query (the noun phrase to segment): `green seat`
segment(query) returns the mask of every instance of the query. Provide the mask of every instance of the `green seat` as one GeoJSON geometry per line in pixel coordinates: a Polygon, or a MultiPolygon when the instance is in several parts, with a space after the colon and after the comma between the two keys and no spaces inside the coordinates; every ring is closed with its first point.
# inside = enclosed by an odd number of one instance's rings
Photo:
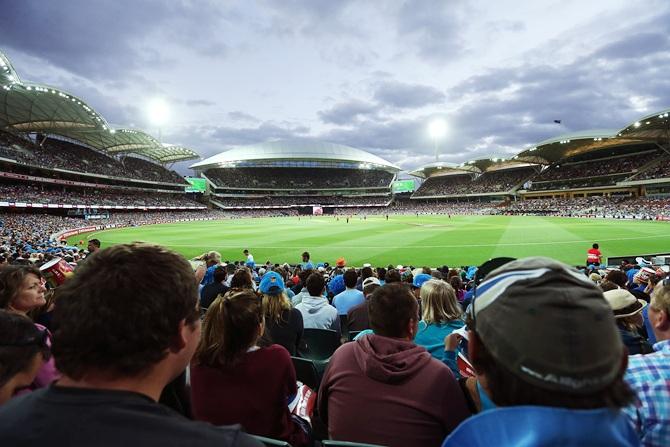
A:
{"type": "Polygon", "coordinates": [[[265,437],[256,435],[249,435],[251,436],[257,440],[261,442],[266,446],[274,446],[291,447],[291,446],[288,442],[265,437]]]}
{"type": "Polygon", "coordinates": [[[340,345],[340,340],[336,331],[328,329],[319,329],[309,328],[304,330],[302,340],[305,346],[299,353],[301,357],[317,361],[324,361],[329,359],[340,345]]]}
{"type": "Polygon", "coordinates": [[[325,447],[384,447],[376,444],[361,443],[342,441],[328,440],[324,440],[321,444],[325,447]]]}
{"type": "Polygon", "coordinates": [[[320,376],[318,372],[318,368],[314,361],[307,359],[296,357],[292,357],[293,366],[296,372],[296,379],[314,390],[318,390],[320,383],[320,376]]]}

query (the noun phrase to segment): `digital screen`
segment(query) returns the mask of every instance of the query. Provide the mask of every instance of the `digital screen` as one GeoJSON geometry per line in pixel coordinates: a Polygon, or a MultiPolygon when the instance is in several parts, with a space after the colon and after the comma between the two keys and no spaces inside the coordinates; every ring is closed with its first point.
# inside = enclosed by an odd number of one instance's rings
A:
{"type": "Polygon", "coordinates": [[[185,192],[206,192],[206,179],[202,178],[192,177],[186,177],[187,182],[191,185],[186,187],[185,192]]]}
{"type": "Polygon", "coordinates": [[[392,187],[392,192],[395,193],[413,192],[415,188],[414,180],[401,180],[393,182],[392,187]]]}

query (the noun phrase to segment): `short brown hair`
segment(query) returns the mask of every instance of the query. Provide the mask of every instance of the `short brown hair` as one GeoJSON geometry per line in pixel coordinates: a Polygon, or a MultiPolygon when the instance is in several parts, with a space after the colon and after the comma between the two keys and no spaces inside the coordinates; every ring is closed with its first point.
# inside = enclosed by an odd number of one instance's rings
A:
{"type": "Polygon", "coordinates": [[[370,297],[369,302],[369,311],[370,325],[376,334],[389,337],[400,338],[406,336],[406,329],[410,319],[418,320],[418,305],[417,301],[405,284],[399,283],[394,284],[387,284],[374,291],[370,297]]]}
{"type": "Polygon", "coordinates": [[[143,372],[166,357],[168,350],[179,333],[180,323],[194,324],[199,318],[197,285],[190,264],[180,255],[163,247],[139,243],[118,245],[99,251],[78,269],[75,275],[59,288],[59,299],[54,314],[53,352],[58,370],[76,380],[81,379],[90,370],[104,371],[113,377],[131,377],[143,372]]]}

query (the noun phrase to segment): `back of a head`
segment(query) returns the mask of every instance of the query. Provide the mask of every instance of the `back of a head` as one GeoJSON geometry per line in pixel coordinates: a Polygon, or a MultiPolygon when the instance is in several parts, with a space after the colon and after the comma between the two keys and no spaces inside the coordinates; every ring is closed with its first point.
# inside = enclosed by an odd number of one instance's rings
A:
{"type": "Polygon", "coordinates": [[[220,283],[226,280],[227,276],[226,268],[222,266],[218,266],[220,267],[215,268],[213,274],[213,278],[215,283],[220,283]]]}
{"type": "Polygon", "coordinates": [[[386,284],[398,282],[401,282],[401,276],[399,271],[395,269],[389,269],[386,274],[386,278],[385,280],[386,284]]]}
{"type": "Polygon", "coordinates": [[[420,298],[422,302],[422,318],[427,324],[438,323],[445,323],[460,318],[463,312],[457,301],[456,295],[452,286],[441,280],[429,280],[422,285],[420,291],[420,298]]]}
{"type": "Polygon", "coordinates": [[[373,276],[373,270],[371,267],[367,267],[367,266],[361,269],[361,278],[364,279],[373,276]]]}
{"type": "Polygon", "coordinates": [[[194,361],[200,364],[213,367],[228,367],[234,365],[244,352],[255,343],[259,335],[259,326],[263,321],[263,315],[261,302],[252,290],[241,290],[216,299],[208,309],[203,323],[201,339],[194,356],[194,361]]]}
{"type": "MultiPolygon", "coordinates": [[[[0,310],[0,390],[16,375],[30,368],[35,356],[39,354],[46,360],[49,355],[49,350],[47,346],[45,334],[37,328],[31,320],[25,316],[3,310],[0,310]]],[[[2,397],[12,395],[14,390],[1,390],[0,395],[0,406],[3,402],[2,397]]]]}
{"type": "Polygon", "coordinates": [[[230,285],[231,289],[252,289],[252,277],[247,269],[241,269],[236,271],[231,280],[230,285]]]}
{"type": "Polygon", "coordinates": [[[537,257],[512,261],[491,272],[479,286],[469,312],[469,324],[478,348],[472,352],[471,360],[479,373],[485,375],[492,399],[498,405],[540,405],[579,409],[609,407],[620,408],[630,403],[634,396],[623,380],[625,351],[610,308],[601,291],[585,276],[568,266],[550,259],[537,257]]]}
{"type": "Polygon", "coordinates": [[[625,288],[628,280],[626,273],[620,270],[610,270],[605,277],[605,280],[609,281],[615,284],[620,287],[625,288]]]}
{"type": "Polygon", "coordinates": [[[325,280],[322,274],[318,273],[311,273],[307,278],[306,283],[306,287],[308,291],[311,296],[320,296],[325,288],[325,280]]]}
{"type": "Polygon", "coordinates": [[[418,304],[408,287],[401,283],[395,284],[387,284],[377,289],[370,295],[369,302],[369,315],[370,325],[376,334],[388,337],[399,338],[403,338],[407,336],[407,328],[410,319],[418,320],[418,304]]]}
{"type": "Polygon", "coordinates": [[[358,276],[355,270],[354,269],[350,269],[346,271],[345,272],[343,276],[344,282],[344,283],[347,288],[352,288],[356,287],[358,276]]]}
{"type": "Polygon", "coordinates": [[[54,332],[52,349],[58,370],[78,381],[90,371],[103,372],[111,377],[131,377],[146,371],[166,357],[173,341],[179,334],[181,323],[192,324],[199,320],[197,307],[198,291],[193,272],[188,262],[181,256],[163,247],[145,244],[125,244],[103,249],[77,270],[76,274],[60,287],[58,301],[54,315],[54,332]]]}

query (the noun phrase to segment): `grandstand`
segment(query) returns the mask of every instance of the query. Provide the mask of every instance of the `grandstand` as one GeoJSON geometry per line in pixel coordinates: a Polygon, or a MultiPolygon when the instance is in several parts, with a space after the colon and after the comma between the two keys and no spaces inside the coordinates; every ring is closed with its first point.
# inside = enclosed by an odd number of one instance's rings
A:
{"type": "Polygon", "coordinates": [[[185,192],[187,182],[177,173],[169,169],[170,163],[200,158],[193,150],[183,147],[163,144],[141,130],[133,129],[115,129],[97,112],[83,100],[58,88],[22,80],[5,55],[0,52],[0,182],[0,208],[33,212],[109,219],[111,209],[116,213],[131,210],[203,210],[207,207],[185,192]]]}
{"type": "MultiPolygon", "coordinates": [[[[229,210],[259,207],[288,209],[309,206],[319,206],[327,213],[334,213],[334,208],[355,206],[370,207],[388,206],[391,201],[391,186],[400,168],[370,153],[351,147],[308,139],[297,139],[271,142],[239,147],[223,152],[191,166],[197,173],[206,178],[212,192],[211,203],[218,208],[229,210]]],[[[312,210],[304,210],[310,214],[312,210]]]]}

